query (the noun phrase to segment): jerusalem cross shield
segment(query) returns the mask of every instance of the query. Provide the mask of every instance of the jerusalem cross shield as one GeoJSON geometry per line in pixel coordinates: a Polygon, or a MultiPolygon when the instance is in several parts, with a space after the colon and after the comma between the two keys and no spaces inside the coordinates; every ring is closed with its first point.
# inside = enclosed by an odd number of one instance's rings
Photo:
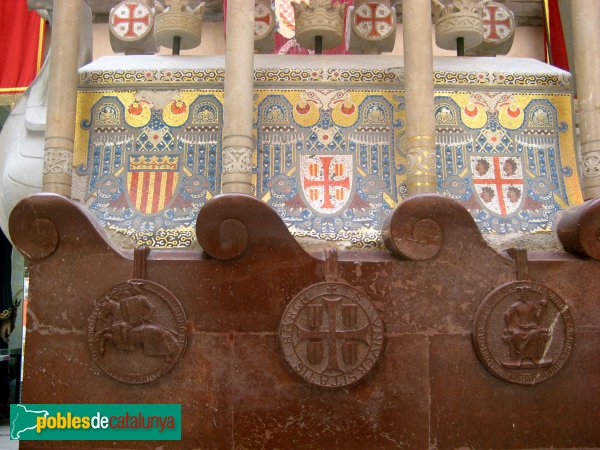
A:
{"type": "Polygon", "coordinates": [[[492,213],[507,216],[519,210],[525,196],[524,189],[524,182],[522,161],[520,156],[492,156],[470,155],[470,165],[473,178],[474,189],[481,204],[492,213]]]}
{"type": "Polygon", "coordinates": [[[300,155],[300,183],[304,199],[315,212],[326,215],[336,214],[344,208],[351,197],[353,185],[353,156],[348,154],[325,154],[321,155],[311,154],[300,155]]]}

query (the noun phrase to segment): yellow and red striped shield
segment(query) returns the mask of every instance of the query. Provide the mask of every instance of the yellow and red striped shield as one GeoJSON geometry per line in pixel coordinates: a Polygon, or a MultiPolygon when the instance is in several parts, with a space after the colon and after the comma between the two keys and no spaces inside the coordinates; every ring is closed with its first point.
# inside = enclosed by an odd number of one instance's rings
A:
{"type": "Polygon", "coordinates": [[[150,164],[140,164],[139,156],[132,156],[130,159],[130,169],[127,174],[127,187],[131,206],[136,210],[144,214],[155,214],[167,207],[174,195],[179,181],[178,156],[163,157],[159,164],[155,164],[156,169],[152,168],[150,164]]]}

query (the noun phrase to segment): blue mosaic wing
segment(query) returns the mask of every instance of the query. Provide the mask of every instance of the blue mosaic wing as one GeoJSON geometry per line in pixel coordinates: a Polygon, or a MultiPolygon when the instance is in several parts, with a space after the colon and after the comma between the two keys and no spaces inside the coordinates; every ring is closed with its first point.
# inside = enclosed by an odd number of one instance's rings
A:
{"type": "Polygon", "coordinates": [[[123,186],[120,182],[117,174],[124,171],[126,160],[125,155],[133,150],[135,146],[133,130],[126,124],[124,106],[117,97],[104,97],[91,109],[91,122],[83,121],[82,127],[89,128],[88,155],[87,166],[76,168],[82,174],[87,175],[87,187],[86,198],[102,198],[113,201],[118,199],[119,195],[123,193],[123,186]]]}
{"type": "Polygon", "coordinates": [[[275,196],[281,195],[282,201],[291,199],[296,192],[294,180],[294,173],[297,169],[297,154],[304,149],[307,132],[293,120],[292,107],[288,100],[282,95],[270,95],[258,105],[256,128],[258,132],[257,143],[258,152],[257,159],[257,196],[261,198],[268,193],[275,196]]]}
{"type": "Polygon", "coordinates": [[[568,201],[564,177],[563,168],[561,157],[559,133],[566,131],[564,125],[558,124],[556,108],[549,102],[542,99],[531,103],[526,110],[526,125],[515,139],[517,151],[523,155],[525,161],[526,175],[529,180],[529,194],[532,198],[550,204],[554,204],[555,200],[566,205],[568,201]]]}

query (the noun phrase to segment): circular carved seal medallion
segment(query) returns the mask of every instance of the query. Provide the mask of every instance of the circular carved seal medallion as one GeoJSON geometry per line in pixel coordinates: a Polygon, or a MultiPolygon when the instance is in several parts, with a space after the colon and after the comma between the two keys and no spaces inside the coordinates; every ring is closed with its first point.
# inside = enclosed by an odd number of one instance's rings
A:
{"type": "Polygon", "coordinates": [[[186,319],[185,313],[177,298],[166,288],[154,282],[143,280],[130,280],[113,286],[104,296],[94,301],[94,310],[88,320],[88,344],[93,360],[108,376],[125,383],[140,384],[153,381],[161,377],[171,370],[180,358],[187,344],[186,319]]]}
{"type": "Polygon", "coordinates": [[[528,281],[519,281],[505,284],[492,291],[483,301],[476,314],[473,334],[475,349],[483,365],[493,374],[502,379],[516,384],[533,385],[546,380],[558,372],[568,359],[574,345],[574,325],[571,313],[566,303],[553,291],[545,285],[528,281]]]}
{"type": "Polygon", "coordinates": [[[280,324],[279,335],[284,357],[294,371],[310,383],[325,387],[340,387],[352,384],[360,380],[372,369],[379,357],[382,349],[384,337],[384,327],[381,317],[368,298],[358,290],[346,284],[334,282],[325,282],[310,286],[296,295],[286,308],[280,324]]]}

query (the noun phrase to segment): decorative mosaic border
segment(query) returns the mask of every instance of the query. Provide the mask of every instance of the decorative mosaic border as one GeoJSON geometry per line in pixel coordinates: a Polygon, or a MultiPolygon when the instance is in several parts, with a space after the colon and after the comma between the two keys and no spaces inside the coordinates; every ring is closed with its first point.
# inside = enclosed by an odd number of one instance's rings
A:
{"type": "Polygon", "coordinates": [[[361,69],[255,69],[255,81],[260,82],[332,82],[336,83],[363,82],[375,83],[380,82],[404,82],[404,75],[399,68],[390,68],[388,69],[369,69],[365,70],[361,69]]]}
{"type": "Polygon", "coordinates": [[[129,85],[133,83],[143,83],[148,86],[161,84],[202,83],[224,83],[224,69],[179,69],[175,70],[165,69],[157,70],[117,70],[87,71],[80,72],[80,87],[97,87],[100,85],[129,85]]]}
{"type": "MultiPolygon", "coordinates": [[[[161,69],[157,70],[121,70],[85,71],[80,73],[80,87],[95,87],[113,85],[130,85],[136,83],[143,83],[148,87],[155,85],[174,85],[184,83],[207,84],[224,82],[225,74],[223,69],[190,69],[178,70],[161,69]]],[[[331,69],[257,68],[255,72],[255,82],[260,83],[303,83],[307,82],[332,83],[404,83],[404,74],[401,68],[375,69],[331,69]]],[[[550,87],[571,88],[571,78],[569,74],[562,75],[492,72],[460,72],[434,71],[434,84],[439,85],[483,86],[490,87],[500,86],[541,87],[550,87]]]]}
{"type": "MultiPolygon", "coordinates": [[[[293,223],[288,225],[293,235],[299,238],[315,239],[321,241],[337,242],[347,248],[377,248],[382,245],[379,227],[362,226],[350,231],[340,230],[333,233],[298,226],[293,223]]],[[[164,230],[156,234],[143,230],[135,230],[112,224],[105,224],[109,229],[128,236],[139,245],[146,245],[156,248],[166,248],[187,247],[194,241],[193,229],[188,223],[186,227],[164,230]]],[[[561,126],[559,135],[561,148],[565,149],[572,146],[572,134],[564,132],[572,129],[570,120],[571,102],[570,93],[562,89],[546,90],[543,94],[526,90],[523,93],[509,87],[508,92],[516,94],[518,100],[534,98],[550,101],[559,110],[557,118],[560,124],[564,122],[566,126],[561,126]],[[558,100],[564,103],[562,108],[555,104],[558,100]]],[[[90,117],[90,108],[103,97],[117,97],[127,104],[137,95],[137,91],[130,85],[120,90],[111,90],[101,87],[91,90],[82,90],[78,95],[78,121],[90,117]]],[[[404,112],[401,101],[402,86],[397,84],[390,86],[364,86],[353,88],[331,84],[333,89],[346,89],[352,91],[354,100],[360,104],[363,95],[377,93],[386,97],[394,106],[394,120],[402,121],[404,112]],[[360,94],[358,100],[355,94],[360,94]]],[[[259,104],[269,94],[282,96],[293,105],[303,91],[310,88],[315,89],[314,85],[306,87],[297,86],[292,88],[271,82],[271,86],[257,86],[255,100],[255,114],[260,114],[259,104]]],[[[466,97],[482,89],[455,88],[451,86],[442,87],[438,84],[435,97],[450,97],[460,106],[459,110],[464,107],[466,97]]],[[[222,103],[222,88],[216,87],[201,86],[183,90],[180,86],[172,86],[184,99],[199,92],[218,96],[222,103]]],[[[87,161],[88,139],[81,139],[82,135],[87,136],[85,128],[78,127],[79,133],[76,140],[75,161],[87,161]]],[[[572,191],[567,187],[568,192],[578,192],[577,176],[568,175],[572,191]]],[[[284,132],[278,121],[270,133],[284,132]]],[[[404,163],[404,156],[398,153],[398,168],[404,163]]],[[[307,70],[297,76],[312,76],[307,70]]],[[[258,174],[254,173],[254,185],[258,187],[257,178],[258,174]]],[[[574,154],[572,164],[567,164],[574,167],[574,154]]],[[[563,159],[563,166],[568,163],[563,159]]],[[[258,166],[256,158],[253,163],[258,166]]],[[[288,119],[294,121],[289,114],[288,119]]],[[[290,76],[294,70],[289,70],[290,76]]],[[[492,92],[490,96],[497,95],[492,92]]]]}
{"type": "Polygon", "coordinates": [[[301,230],[293,226],[289,227],[291,234],[296,238],[310,238],[319,240],[324,242],[332,242],[344,245],[352,249],[374,249],[383,248],[383,243],[380,230],[364,229],[353,232],[348,232],[344,231],[338,232],[338,236],[324,234],[309,230],[301,230]]]}
{"type": "Polygon", "coordinates": [[[111,231],[122,234],[132,239],[137,247],[146,246],[150,248],[186,248],[191,246],[196,239],[194,226],[165,230],[161,230],[155,233],[149,232],[141,232],[131,229],[125,229],[109,224],[102,224],[111,231]]]}
{"type": "Polygon", "coordinates": [[[547,87],[553,87],[570,88],[571,84],[571,78],[570,74],[558,75],[542,74],[520,73],[488,72],[458,72],[436,71],[434,74],[434,84],[466,85],[503,86],[536,87],[534,88],[547,87]]]}

